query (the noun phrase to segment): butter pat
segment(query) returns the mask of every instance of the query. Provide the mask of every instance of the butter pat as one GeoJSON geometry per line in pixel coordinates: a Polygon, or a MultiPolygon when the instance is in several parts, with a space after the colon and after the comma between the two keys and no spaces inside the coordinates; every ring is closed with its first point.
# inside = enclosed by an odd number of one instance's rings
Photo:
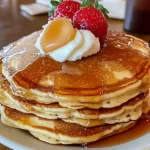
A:
{"type": "Polygon", "coordinates": [[[91,55],[96,54],[100,49],[100,44],[99,39],[95,37],[95,36],[91,31],[87,30],[82,30],[74,29],[70,20],[65,18],[59,18],[49,22],[48,24],[44,26],[44,29],[40,36],[37,40],[35,45],[38,50],[39,50],[41,54],[45,55],[49,55],[50,57],[56,61],[61,62],[70,61],[74,61],[82,59],[83,57],[87,57],[91,55]],[[47,46],[45,46],[45,44],[42,43],[46,43],[47,46]],[[67,25],[67,29],[66,27],[67,25]]]}

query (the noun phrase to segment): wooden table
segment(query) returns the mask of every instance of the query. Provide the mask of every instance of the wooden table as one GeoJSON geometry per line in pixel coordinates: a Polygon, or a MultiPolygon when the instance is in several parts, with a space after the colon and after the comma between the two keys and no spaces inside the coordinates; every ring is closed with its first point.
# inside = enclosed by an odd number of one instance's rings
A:
{"type": "MultiPolygon", "coordinates": [[[[19,6],[21,5],[19,4],[24,4],[34,2],[34,0],[0,0],[0,49],[2,49],[2,47],[20,38],[33,32],[41,29],[42,25],[47,23],[47,19],[48,19],[47,15],[43,15],[37,16],[34,17],[29,15],[24,12],[20,11],[19,6]]],[[[110,19],[108,20],[109,24],[109,28],[110,30],[114,30],[122,32],[123,30],[123,21],[119,20],[110,19]]],[[[134,35],[143,39],[149,42],[150,44],[150,35],[148,35],[134,34],[134,35]]],[[[0,145],[0,150],[9,150],[9,149],[2,145],[0,145]]]]}

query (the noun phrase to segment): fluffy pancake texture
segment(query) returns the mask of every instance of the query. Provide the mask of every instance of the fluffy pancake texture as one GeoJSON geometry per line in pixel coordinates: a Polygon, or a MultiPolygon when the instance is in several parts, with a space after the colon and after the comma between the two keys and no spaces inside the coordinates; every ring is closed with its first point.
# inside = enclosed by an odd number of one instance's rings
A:
{"type": "MultiPolygon", "coordinates": [[[[150,65],[149,58],[149,49],[146,43],[133,37],[125,35],[122,33],[109,32],[105,46],[105,47],[101,49],[99,53],[90,57],[85,58],[75,62],[68,62],[60,63],[53,60],[49,57],[38,56],[38,51],[34,45],[36,40],[40,33],[37,32],[13,44],[14,45],[8,52],[3,62],[2,69],[3,74],[12,85],[13,89],[15,90],[15,94],[24,96],[31,99],[35,99],[36,101],[44,103],[48,103],[58,101],[62,103],[62,105],[69,102],[73,102],[73,107],[79,103],[98,103],[100,107],[109,107],[108,100],[112,99],[111,101],[118,96],[118,98],[124,95],[125,97],[122,103],[137,95],[142,91],[146,91],[148,89],[143,85],[148,84],[149,76],[148,70],[150,65]],[[132,97],[128,95],[128,92],[131,92],[132,97]],[[105,102],[100,105],[100,104],[103,100],[105,102]],[[138,43],[137,48],[135,48],[137,43],[138,43]],[[21,51],[18,53],[19,49],[21,51]]],[[[118,104],[113,104],[110,107],[116,106],[118,104]]]]}
{"type": "Polygon", "coordinates": [[[45,142],[53,144],[80,144],[92,142],[109,136],[115,134],[120,133],[134,126],[141,116],[149,111],[150,105],[149,101],[150,73],[149,48],[147,43],[141,40],[126,34],[114,32],[109,32],[104,47],[96,54],[86,58],[73,62],[68,61],[61,63],[55,61],[49,57],[40,55],[38,50],[35,47],[35,41],[42,31],[39,31],[21,39],[4,48],[1,53],[0,76],[0,101],[1,119],[4,124],[17,128],[29,131],[32,135],[45,142]]]}
{"type": "Polygon", "coordinates": [[[103,138],[109,134],[110,135],[118,133],[132,127],[135,125],[135,121],[130,121],[132,122],[118,124],[112,125],[103,126],[90,128],[86,128],[81,126],[77,124],[71,124],[64,122],[61,120],[44,120],[42,119],[29,114],[25,114],[9,108],[7,107],[1,106],[1,119],[4,124],[18,128],[24,129],[29,131],[34,135],[40,139],[49,143],[56,144],[60,144],[58,143],[65,144],[70,144],[77,143],[75,144],[87,143],[93,141],[95,141],[101,138],[103,138]],[[47,139],[50,137],[50,140],[47,139]]]}
{"type": "Polygon", "coordinates": [[[108,109],[84,109],[78,110],[70,109],[66,107],[61,107],[58,103],[48,104],[47,105],[43,104],[32,103],[27,101],[24,100],[26,99],[19,98],[15,96],[10,95],[5,91],[3,91],[6,96],[5,96],[1,94],[0,97],[0,103],[13,109],[16,109],[22,112],[27,113],[31,113],[43,118],[50,119],[55,119],[60,118],[65,121],[68,122],[81,124],[82,126],[91,127],[91,126],[104,125],[105,123],[110,124],[112,124],[120,122],[127,122],[131,120],[136,120],[141,116],[142,112],[142,106],[144,101],[146,101],[147,97],[142,94],[129,101],[122,105],[114,108],[108,109]]]}

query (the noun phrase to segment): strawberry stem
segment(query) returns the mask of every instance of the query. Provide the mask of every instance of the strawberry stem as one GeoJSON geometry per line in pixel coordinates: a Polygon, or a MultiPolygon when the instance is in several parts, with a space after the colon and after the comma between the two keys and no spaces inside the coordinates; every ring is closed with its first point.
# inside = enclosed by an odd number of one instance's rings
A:
{"type": "MultiPolygon", "coordinates": [[[[108,15],[109,11],[101,4],[99,4],[98,0],[95,0],[94,4],[92,4],[90,0],[83,0],[83,2],[81,4],[81,8],[88,7],[94,7],[101,11],[107,19],[109,16],[108,15]]],[[[52,7],[49,13],[48,12],[48,16],[53,16],[54,14],[54,12],[57,6],[62,2],[64,1],[62,0],[51,0],[50,2],[52,6],[52,7]]]]}
{"type": "Polygon", "coordinates": [[[81,5],[81,9],[82,8],[89,6],[93,6],[93,4],[88,0],[84,0],[81,5]]]}
{"type": "Polygon", "coordinates": [[[90,0],[83,0],[83,1],[81,5],[82,8],[87,7],[94,7],[101,11],[107,19],[108,17],[109,19],[108,13],[110,12],[101,4],[99,4],[98,0],[95,0],[94,4],[91,3],[90,0]]]}
{"type": "Polygon", "coordinates": [[[54,11],[56,7],[52,6],[52,7],[49,12],[48,15],[49,17],[53,16],[54,12],[54,11]]]}
{"type": "Polygon", "coordinates": [[[94,6],[103,13],[106,18],[109,18],[108,13],[110,12],[101,4],[99,4],[98,0],[95,0],[94,6]]]}
{"type": "Polygon", "coordinates": [[[50,17],[54,15],[54,12],[56,8],[63,0],[58,0],[60,1],[54,0],[50,0],[50,2],[52,6],[51,10],[49,11],[48,16],[50,16],[50,17]]]}
{"type": "Polygon", "coordinates": [[[51,2],[52,6],[56,6],[55,7],[59,5],[61,3],[57,1],[51,0],[51,2]]]}

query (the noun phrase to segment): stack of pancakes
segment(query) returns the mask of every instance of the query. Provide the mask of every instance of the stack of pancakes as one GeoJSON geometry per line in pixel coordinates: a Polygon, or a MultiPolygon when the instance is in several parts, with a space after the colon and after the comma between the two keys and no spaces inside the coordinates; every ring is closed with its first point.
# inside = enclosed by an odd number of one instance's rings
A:
{"type": "Polygon", "coordinates": [[[4,124],[29,131],[33,135],[43,141],[54,144],[78,144],[92,142],[124,131],[134,126],[141,116],[149,111],[149,92],[148,92],[150,85],[150,63],[149,58],[150,54],[150,50],[147,43],[134,37],[126,35],[122,33],[110,32],[108,33],[106,42],[103,48],[95,55],[73,62],[69,62],[59,63],[46,56],[40,56],[38,51],[35,47],[36,40],[41,32],[40,31],[23,38],[16,42],[4,48],[1,54],[1,64],[0,87],[1,119],[4,124]]]}

